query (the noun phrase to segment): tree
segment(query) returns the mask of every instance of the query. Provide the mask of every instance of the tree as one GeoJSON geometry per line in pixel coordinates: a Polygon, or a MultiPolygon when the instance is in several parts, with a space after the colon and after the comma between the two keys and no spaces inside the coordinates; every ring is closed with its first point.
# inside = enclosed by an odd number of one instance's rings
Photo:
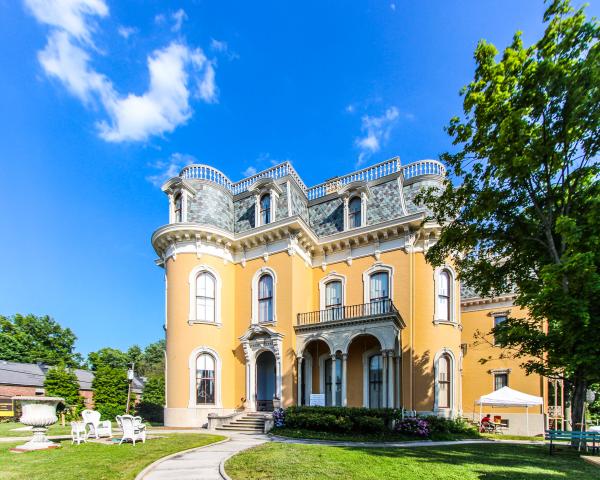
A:
{"type": "Polygon", "coordinates": [[[94,352],[88,353],[88,360],[91,370],[95,371],[104,366],[106,366],[117,369],[127,369],[130,359],[126,352],[114,348],[106,347],[94,352]]]}
{"type": "Polygon", "coordinates": [[[123,415],[126,410],[128,387],[127,375],[125,369],[116,368],[106,365],[102,365],[96,370],[92,386],[94,391],[93,398],[95,407],[102,415],[106,419],[112,420],[118,415],[123,415]]]}
{"type": "Polygon", "coordinates": [[[44,383],[45,393],[49,396],[61,397],[65,399],[65,404],[62,410],[66,411],[67,419],[77,418],[79,414],[84,408],[84,399],[79,392],[79,383],[75,374],[72,370],[66,369],[63,363],[53,367],[48,370],[44,383]]]}
{"type": "Polygon", "coordinates": [[[581,423],[586,387],[600,380],[600,370],[597,365],[600,354],[600,194],[598,157],[600,113],[600,63],[599,24],[595,19],[587,20],[583,8],[575,11],[567,0],[553,0],[543,16],[546,27],[543,37],[531,47],[524,47],[519,32],[498,60],[496,47],[481,40],[475,51],[476,70],[474,80],[464,88],[464,118],[454,117],[447,128],[458,151],[441,155],[458,181],[456,187],[449,178],[440,191],[429,190],[419,197],[434,212],[432,217],[443,226],[439,240],[427,253],[427,259],[436,266],[451,258],[462,277],[483,297],[515,290],[515,303],[528,311],[528,319],[510,318],[492,330],[497,342],[520,360],[527,372],[566,380],[571,393],[572,425],[581,423]]]}
{"type": "Polygon", "coordinates": [[[0,358],[5,360],[28,363],[40,362],[50,365],[56,365],[63,363],[69,367],[75,367],[81,365],[82,359],[80,355],[74,351],[74,345],[77,338],[69,328],[63,328],[49,316],[41,316],[16,314],[10,317],[0,316],[0,358]]]}
{"type": "Polygon", "coordinates": [[[163,376],[157,376],[149,379],[145,385],[141,401],[137,407],[138,414],[147,420],[158,422],[163,422],[163,414],[165,402],[165,382],[163,376]]]}
{"type": "Polygon", "coordinates": [[[165,351],[166,347],[165,340],[162,339],[158,341],[150,344],[144,349],[143,354],[136,365],[136,371],[139,375],[147,377],[164,377],[165,359],[165,351]]]}

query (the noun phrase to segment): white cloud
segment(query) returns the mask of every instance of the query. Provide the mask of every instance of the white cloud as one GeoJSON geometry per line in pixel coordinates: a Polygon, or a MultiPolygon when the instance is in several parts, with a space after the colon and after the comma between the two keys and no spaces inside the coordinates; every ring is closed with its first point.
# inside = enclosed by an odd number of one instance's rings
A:
{"type": "Polygon", "coordinates": [[[355,111],[355,106],[352,104],[350,104],[345,107],[345,111],[348,113],[354,113],[355,111]]]}
{"type": "MultiPolygon", "coordinates": [[[[28,7],[37,20],[52,26],[46,47],[38,53],[39,62],[47,75],[60,81],[67,90],[87,105],[97,101],[101,104],[108,118],[97,123],[100,136],[110,142],[147,140],[150,136],[171,132],[178,126],[185,123],[192,115],[190,97],[197,97],[208,103],[216,103],[218,91],[215,81],[214,61],[209,61],[200,48],[192,49],[178,40],[163,48],[155,50],[147,59],[150,83],[145,93],[138,95],[132,93],[123,95],[118,92],[109,78],[93,68],[89,51],[94,51],[91,37],[94,27],[93,20],[88,17],[108,15],[108,9],[101,0],[26,0],[28,7]]],[[[183,21],[185,13],[180,9],[179,20],[183,21]]]]}
{"type": "Polygon", "coordinates": [[[244,176],[245,177],[249,177],[254,175],[257,173],[257,169],[255,167],[251,166],[247,167],[242,173],[244,176]]]}
{"type": "Polygon", "coordinates": [[[92,19],[94,16],[105,17],[110,13],[108,7],[103,0],[24,0],[26,5],[37,20],[40,22],[65,31],[76,39],[90,43],[91,41],[91,34],[96,27],[92,19]]]}
{"type": "Polygon", "coordinates": [[[217,40],[213,38],[211,40],[210,46],[214,51],[221,52],[227,52],[228,48],[228,46],[227,42],[217,40]]]}
{"type": "Polygon", "coordinates": [[[395,11],[396,9],[396,4],[394,3],[390,3],[390,7],[392,11],[395,11]]]}
{"type": "Polygon", "coordinates": [[[380,150],[382,142],[386,142],[389,137],[391,129],[399,117],[399,110],[394,106],[387,108],[383,115],[377,117],[375,116],[364,115],[361,120],[361,129],[363,136],[359,137],[355,140],[355,144],[360,150],[356,166],[360,166],[374,153],[380,150]]]}
{"type": "Polygon", "coordinates": [[[139,31],[137,28],[133,27],[119,26],[118,29],[118,34],[124,38],[127,39],[132,35],[137,33],[139,31]]]}
{"type": "Polygon", "coordinates": [[[154,18],[154,22],[158,25],[163,24],[166,20],[166,16],[163,14],[156,14],[154,18]]]}
{"type": "Polygon", "coordinates": [[[180,170],[187,165],[197,162],[196,158],[191,155],[179,153],[173,153],[168,160],[158,160],[151,165],[151,168],[158,172],[146,177],[147,180],[157,187],[160,187],[169,179],[179,175],[180,170]]]}
{"type": "Polygon", "coordinates": [[[186,13],[183,9],[179,9],[174,13],[171,16],[175,23],[174,24],[171,29],[172,31],[176,32],[180,31],[181,28],[184,20],[188,18],[186,13]]]}

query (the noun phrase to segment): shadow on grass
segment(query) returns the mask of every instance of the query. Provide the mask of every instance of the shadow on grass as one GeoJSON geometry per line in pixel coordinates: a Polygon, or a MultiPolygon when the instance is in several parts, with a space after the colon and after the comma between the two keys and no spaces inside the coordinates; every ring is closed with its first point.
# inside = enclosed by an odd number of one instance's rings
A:
{"type": "Polygon", "coordinates": [[[564,451],[550,457],[547,447],[530,445],[484,444],[438,447],[392,448],[344,447],[334,447],[356,452],[360,451],[369,456],[385,457],[391,460],[396,459],[410,459],[426,468],[426,463],[432,466],[453,465],[468,467],[470,471],[478,474],[478,479],[485,480],[542,480],[554,478],[579,480],[590,479],[600,479],[600,469],[585,463],[576,451],[564,451]],[[537,470],[528,473],[527,469],[537,470]]]}

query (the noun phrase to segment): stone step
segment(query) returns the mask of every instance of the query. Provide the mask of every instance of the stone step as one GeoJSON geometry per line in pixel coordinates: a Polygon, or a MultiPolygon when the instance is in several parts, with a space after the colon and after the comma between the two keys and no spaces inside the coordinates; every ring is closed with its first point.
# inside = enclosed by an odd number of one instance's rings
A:
{"type": "Polygon", "coordinates": [[[232,423],[235,422],[252,423],[255,424],[263,424],[266,422],[262,419],[252,418],[242,418],[234,420],[233,419],[232,423]]]}
{"type": "Polygon", "coordinates": [[[246,427],[242,426],[223,425],[223,426],[215,428],[217,429],[215,430],[224,431],[240,431],[258,433],[263,433],[263,429],[261,428],[246,427]]]}

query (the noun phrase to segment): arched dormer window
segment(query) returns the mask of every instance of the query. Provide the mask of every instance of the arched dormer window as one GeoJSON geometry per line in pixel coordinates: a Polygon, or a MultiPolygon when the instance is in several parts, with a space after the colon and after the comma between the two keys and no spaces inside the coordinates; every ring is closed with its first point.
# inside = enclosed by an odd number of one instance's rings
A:
{"type": "Polygon", "coordinates": [[[259,278],[258,287],[258,319],[259,323],[268,323],[273,322],[273,278],[269,273],[265,273],[259,278]]]}
{"type": "Polygon", "coordinates": [[[196,404],[201,405],[211,405],[215,404],[216,390],[216,377],[215,360],[211,354],[203,353],[196,358],[196,404]]]}
{"type": "Polygon", "coordinates": [[[204,322],[215,322],[215,298],[216,284],[215,277],[210,273],[206,271],[199,273],[196,279],[196,320],[204,322]]]}
{"type": "Polygon", "coordinates": [[[260,198],[260,224],[265,225],[271,223],[271,195],[267,193],[260,198]]]}
{"type": "Polygon", "coordinates": [[[452,363],[449,354],[444,354],[439,357],[437,367],[437,408],[451,408],[452,376],[452,371],[451,367],[452,363]]]}
{"type": "Polygon", "coordinates": [[[362,201],[360,197],[356,196],[349,201],[348,208],[348,214],[349,228],[356,228],[361,226],[362,222],[362,201]]]}
{"type": "Polygon", "coordinates": [[[182,195],[183,194],[179,193],[174,197],[174,222],[177,223],[183,222],[183,202],[182,195]]]}

